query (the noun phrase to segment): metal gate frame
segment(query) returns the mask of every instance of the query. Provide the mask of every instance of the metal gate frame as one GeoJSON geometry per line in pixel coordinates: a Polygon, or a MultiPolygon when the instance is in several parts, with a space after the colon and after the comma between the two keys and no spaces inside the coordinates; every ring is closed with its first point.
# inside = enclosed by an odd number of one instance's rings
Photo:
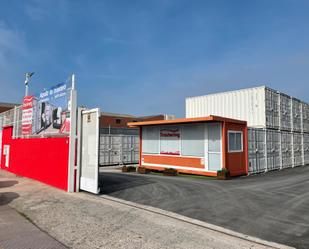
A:
{"type": "MultiPolygon", "coordinates": [[[[99,123],[100,109],[98,108],[87,110],[79,108],[78,113],[78,122],[79,126],[78,131],[78,137],[77,158],[77,166],[78,164],[76,175],[76,191],[82,190],[96,194],[98,194],[100,190],[99,187],[99,123]],[[95,143],[90,146],[94,145],[93,151],[94,153],[94,158],[92,158],[93,162],[90,164],[94,165],[94,178],[86,178],[88,177],[83,178],[82,172],[83,166],[83,152],[84,154],[83,145],[83,138],[83,114],[96,113],[96,122],[97,132],[96,136],[95,143]]],[[[89,140],[88,143],[89,147],[89,140]]]]}

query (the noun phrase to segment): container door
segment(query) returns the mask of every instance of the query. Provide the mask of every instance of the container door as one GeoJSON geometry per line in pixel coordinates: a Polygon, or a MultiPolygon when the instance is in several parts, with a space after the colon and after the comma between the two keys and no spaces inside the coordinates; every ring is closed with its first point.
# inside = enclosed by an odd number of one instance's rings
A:
{"type": "Polygon", "coordinates": [[[294,162],[294,166],[301,166],[303,164],[303,160],[302,155],[303,155],[302,150],[302,135],[300,134],[295,134],[294,132],[293,137],[293,144],[294,162]]]}
{"type": "Polygon", "coordinates": [[[292,115],[293,127],[293,131],[298,131],[300,132],[302,128],[301,111],[301,102],[299,100],[295,99],[293,99],[292,102],[292,115]]]}
{"type": "Polygon", "coordinates": [[[308,165],[309,163],[309,134],[304,134],[303,137],[303,143],[304,157],[304,161],[305,165],[308,165]]]}
{"type": "Polygon", "coordinates": [[[129,136],[123,136],[122,139],[122,159],[123,163],[132,164],[136,163],[138,162],[139,152],[139,137],[135,135],[129,136]]]}
{"type": "Polygon", "coordinates": [[[131,163],[132,159],[132,150],[133,152],[132,145],[132,137],[130,136],[122,136],[122,163],[127,164],[131,163]]]}
{"type": "Polygon", "coordinates": [[[139,161],[139,136],[133,136],[133,159],[132,163],[138,163],[139,161]]]}
{"type": "Polygon", "coordinates": [[[267,164],[268,170],[272,170],[279,169],[281,165],[280,150],[280,133],[277,131],[275,131],[267,130],[267,164]]]}
{"type": "Polygon", "coordinates": [[[265,130],[261,129],[257,129],[251,128],[252,129],[248,129],[248,136],[249,156],[249,173],[257,173],[264,172],[266,169],[265,145],[265,130]]]}
{"type": "Polygon", "coordinates": [[[112,137],[111,135],[111,139],[110,156],[110,163],[111,165],[120,164],[121,162],[121,145],[122,139],[121,141],[122,136],[120,135],[113,135],[112,137]]]}
{"type": "Polygon", "coordinates": [[[208,157],[208,160],[204,160],[207,162],[208,170],[209,171],[216,171],[221,169],[222,167],[222,151],[221,153],[222,147],[222,140],[221,127],[221,123],[216,123],[212,124],[208,124],[206,127],[207,131],[207,139],[206,143],[209,143],[205,146],[207,150],[206,156],[208,157]]]}
{"type": "Polygon", "coordinates": [[[110,135],[104,134],[100,134],[100,139],[99,156],[99,164],[103,166],[104,165],[109,165],[110,163],[110,150],[109,152],[110,144],[110,135]]]}
{"type": "Polygon", "coordinates": [[[303,123],[303,132],[309,132],[309,105],[305,103],[302,103],[302,107],[303,123]]]}
{"type": "Polygon", "coordinates": [[[282,167],[284,168],[288,168],[293,166],[292,151],[292,134],[288,132],[282,132],[281,136],[282,136],[281,142],[282,154],[282,167]]]}
{"type": "Polygon", "coordinates": [[[279,128],[279,94],[270,89],[266,89],[266,99],[265,97],[266,105],[266,126],[270,128],[279,128]]]}
{"type": "Polygon", "coordinates": [[[282,94],[280,94],[280,108],[281,114],[280,127],[283,131],[284,130],[290,131],[292,127],[291,126],[291,121],[292,123],[291,116],[291,111],[292,113],[291,104],[291,99],[289,96],[282,94]]]}
{"type": "Polygon", "coordinates": [[[82,120],[81,133],[81,145],[82,149],[81,158],[81,164],[80,189],[93,193],[97,194],[99,191],[98,183],[99,165],[99,117],[100,113],[99,109],[91,109],[93,110],[82,111],[82,115],[81,122],[82,120]]]}

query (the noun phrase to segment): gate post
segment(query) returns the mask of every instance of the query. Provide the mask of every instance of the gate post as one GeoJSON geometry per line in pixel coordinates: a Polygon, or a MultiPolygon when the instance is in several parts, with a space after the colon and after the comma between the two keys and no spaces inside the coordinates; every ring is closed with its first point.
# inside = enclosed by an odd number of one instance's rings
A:
{"type": "Polygon", "coordinates": [[[77,94],[75,88],[75,76],[73,73],[72,78],[72,85],[70,93],[70,124],[69,145],[69,149],[68,170],[68,184],[67,191],[70,192],[74,192],[75,182],[75,172],[76,166],[75,168],[76,150],[76,132],[77,100],[77,94]]]}
{"type": "Polygon", "coordinates": [[[81,159],[81,140],[82,122],[82,111],[86,109],[84,108],[80,108],[80,106],[77,110],[77,138],[76,147],[77,145],[76,154],[76,175],[75,179],[76,183],[76,187],[75,191],[78,192],[79,192],[80,186],[80,181],[81,159]]]}

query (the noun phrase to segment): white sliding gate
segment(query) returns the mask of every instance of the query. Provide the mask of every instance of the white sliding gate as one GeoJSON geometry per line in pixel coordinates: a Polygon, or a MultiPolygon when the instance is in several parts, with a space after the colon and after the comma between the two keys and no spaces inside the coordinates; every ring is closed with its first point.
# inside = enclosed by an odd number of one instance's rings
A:
{"type": "Polygon", "coordinates": [[[80,174],[80,189],[96,194],[99,193],[98,179],[99,177],[99,121],[100,111],[97,107],[96,109],[86,110],[82,111],[81,113],[80,146],[81,144],[80,174]]]}

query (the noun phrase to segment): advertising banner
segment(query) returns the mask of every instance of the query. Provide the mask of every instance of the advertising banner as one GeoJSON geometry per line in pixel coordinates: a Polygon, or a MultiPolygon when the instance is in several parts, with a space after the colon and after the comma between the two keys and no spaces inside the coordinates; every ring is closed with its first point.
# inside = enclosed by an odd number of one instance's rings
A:
{"type": "Polygon", "coordinates": [[[160,129],[160,154],[173,155],[180,155],[180,128],[178,127],[165,127],[160,129]]]}
{"type": "Polygon", "coordinates": [[[69,98],[70,100],[69,91],[71,89],[68,89],[67,84],[59,84],[54,86],[47,90],[45,90],[34,96],[28,96],[24,97],[22,111],[22,135],[30,135],[41,134],[42,132],[50,134],[59,133],[70,133],[70,121],[69,98]]]}
{"type": "Polygon", "coordinates": [[[23,100],[22,111],[22,135],[31,135],[32,133],[33,112],[33,107],[34,97],[32,96],[25,96],[23,100]]]}
{"type": "Polygon", "coordinates": [[[38,116],[35,120],[36,130],[37,135],[42,132],[57,133],[68,133],[70,130],[69,104],[69,93],[67,84],[63,84],[59,84],[50,88],[50,89],[42,91],[37,97],[38,101],[38,108],[37,112],[38,116]]]}

